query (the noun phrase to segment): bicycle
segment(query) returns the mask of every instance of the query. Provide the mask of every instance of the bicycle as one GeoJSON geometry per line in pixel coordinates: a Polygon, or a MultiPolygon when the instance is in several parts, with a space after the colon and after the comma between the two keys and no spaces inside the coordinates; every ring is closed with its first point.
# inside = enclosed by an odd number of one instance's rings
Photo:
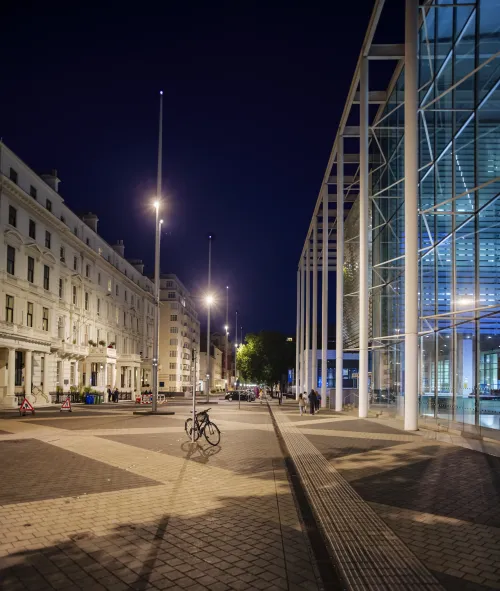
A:
{"type": "Polygon", "coordinates": [[[210,445],[215,446],[219,444],[220,440],[220,432],[215,423],[211,422],[208,413],[209,409],[200,412],[195,415],[195,421],[194,428],[192,424],[194,422],[190,416],[185,422],[185,431],[189,438],[192,439],[194,429],[194,441],[197,441],[203,434],[206,440],[210,445]]]}

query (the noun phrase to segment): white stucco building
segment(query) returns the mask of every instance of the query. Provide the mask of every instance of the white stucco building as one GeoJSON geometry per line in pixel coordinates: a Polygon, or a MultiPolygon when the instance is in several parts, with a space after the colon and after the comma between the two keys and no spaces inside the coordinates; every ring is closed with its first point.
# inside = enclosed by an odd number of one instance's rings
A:
{"type": "Polygon", "coordinates": [[[196,376],[193,375],[194,367],[192,363],[193,355],[193,350],[198,354],[200,346],[200,325],[192,297],[189,292],[176,275],[172,274],[161,275],[160,286],[159,385],[159,390],[167,392],[186,392],[192,390],[193,379],[198,383],[199,369],[199,361],[196,362],[196,376]]]}
{"type": "Polygon", "coordinates": [[[136,392],[150,383],[154,313],[153,284],[143,273],[142,262],[125,260],[123,240],[112,247],[97,234],[97,215],[88,214],[80,218],[68,208],[58,191],[59,180],[55,171],[49,175],[38,176],[8,148],[0,142],[0,223],[3,236],[0,247],[0,407],[15,407],[24,393],[37,405],[50,403],[56,391],[87,386],[102,391],[109,385],[125,392],[136,392]]]}
{"type": "MultiPolygon", "coordinates": [[[[211,359],[210,362],[210,391],[223,391],[225,388],[225,383],[222,366],[223,362],[223,352],[213,343],[211,343],[210,352],[211,359]]],[[[206,383],[206,376],[208,372],[207,365],[207,355],[205,350],[200,353],[200,376],[203,381],[203,388],[206,383]]]]}

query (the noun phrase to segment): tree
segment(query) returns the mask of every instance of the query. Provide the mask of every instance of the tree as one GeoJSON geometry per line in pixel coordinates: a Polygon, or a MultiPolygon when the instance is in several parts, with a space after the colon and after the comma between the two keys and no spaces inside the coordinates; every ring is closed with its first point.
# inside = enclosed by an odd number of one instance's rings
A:
{"type": "Polygon", "coordinates": [[[258,334],[252,333],[247,334],[245,338],[245,344],[238,349],[237,356],[237,369],[245,381],[265,384],[273,389],[275,385],[281,381],[282,377],[295,364],[295,344],[288,341],[282,333],[270,331],[262,331],[258,334]]]}

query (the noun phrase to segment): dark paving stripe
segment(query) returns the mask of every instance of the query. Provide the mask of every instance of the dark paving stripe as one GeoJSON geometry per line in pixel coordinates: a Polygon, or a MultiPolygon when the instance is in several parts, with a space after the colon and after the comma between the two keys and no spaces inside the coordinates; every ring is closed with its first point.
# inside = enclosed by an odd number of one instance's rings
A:
{"type": "Polygon", "coordinates": [[[400,445],[407,442],[373,440],[365,439],[358,439],[334,436],[319,436],[304,434],[311,443],[329,460],[368,451],[384,449],[400,445]]]}
{"type": "MultiPolygon", "coordinates": [[[[315,423],[315,419],[313,418],[301,426],[314,429],[329,429],[339,431],[348,431],[366,433],[393,434],[402,434],[405,432],[374,421],[373,422],[362,419],[333,421],[330,423],[315,423]]],[[[321,412],[316,416],[319,418],[326,418],[324,414],[322,417],[321,412]]]]}
{"type": "Polygon", "coordinates": [[[349,479],[350,484],[365,500],[422,512],[430,513],[500,528],[500,458],[461,448],[430,446],[420,450],[434,457],[363,478],[363,469],[358,472],[359,479],[349,479]]]}
{"type": "Polygon", "coordinates": [[[0,435],[9,435],[13,433],[5,430],[0,430],[0,435]]]}
{"type": "Polygon", "coordinates": [[[279,450],[276,446],[276,454],[269,453],[275,440],[273,432],[260,432],[257,440],[255,431],[249,428],[236,431],[221,432],[221,440],[220,445],[213,447],[203,438],[198,441],[198,446],[193,450],[185,433],[171,433],[128,435],[117,435],[101,436],[100,438],[171,456],[185,459],[231,471],[240,475],[248,475],[257,478],[270,479],[274,478],[273,461],[277,456],[279,450]],[[252,454],[247,453],[248,448],[252,448],[252,454]]]}
{"type": "Polygon", "coordinates": [[[37,501],[88,494],[124,490],[148,486],[155,486],[161,484],[155,481],[86,457],[82,456],[34,439],[0,441],[0,455],[2,459],[0,497],[0,505],[37,501]]]}
{"type": "Polygon", "coordinates": [[[117,429],[142,428],[155,427],[180,426],[179,421],[175,422],[174,416],[170,415],[157,416],[139,415],[133,415],[132,412],[127,416],[122,413],[111,416],[94,416],[78,422],[78,416],[68,418],[64,417],[59,419],[38,421],[34,418],[33,422],[41,426],[57,428],[67,430],[117,429]]]}

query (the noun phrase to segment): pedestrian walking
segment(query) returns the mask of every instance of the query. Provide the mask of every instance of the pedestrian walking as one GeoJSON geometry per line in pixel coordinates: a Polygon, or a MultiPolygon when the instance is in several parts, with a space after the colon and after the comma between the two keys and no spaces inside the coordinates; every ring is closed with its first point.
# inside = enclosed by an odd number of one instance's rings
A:
{"type": "Polygon", "coordinates": [[[306,403],[302,394],[299,394],[298,404],[299,406],[299,411],[301,417],[305,412],[305,409],[306,403]]]}
{"type": "Polygon", "coordinates": [[[111,402],[112,402],[112,391],[109,385],[107,389],[108,399],[108,403],[111,402]]]}
{"type": "Polygon", "coordinates": [[[280,390],[278,393],[278,400],[280,406],[282,403],[282,393],[280,390]]]}
{"type": "Polygon", "coordinates": [[[319,393],[320,392],[315,391],[316,400],[315,403],[315,408],[316,412],[319,412],[321,404],[321,397],[319,393]]]}
{"type": "Polygon", "coordinates": [[[119,392],[117,388],[115,388],[113,395],[113,401],[114,403],[118,403],[119,396],[119,392]]]}
{"type": "Polygon", "coordinates": [[[311,389],[310,394],[309,392],[308,398],[310,410],[310,414],[313,415],[315,414],[316,397],[313,389],[311,389]]]}

